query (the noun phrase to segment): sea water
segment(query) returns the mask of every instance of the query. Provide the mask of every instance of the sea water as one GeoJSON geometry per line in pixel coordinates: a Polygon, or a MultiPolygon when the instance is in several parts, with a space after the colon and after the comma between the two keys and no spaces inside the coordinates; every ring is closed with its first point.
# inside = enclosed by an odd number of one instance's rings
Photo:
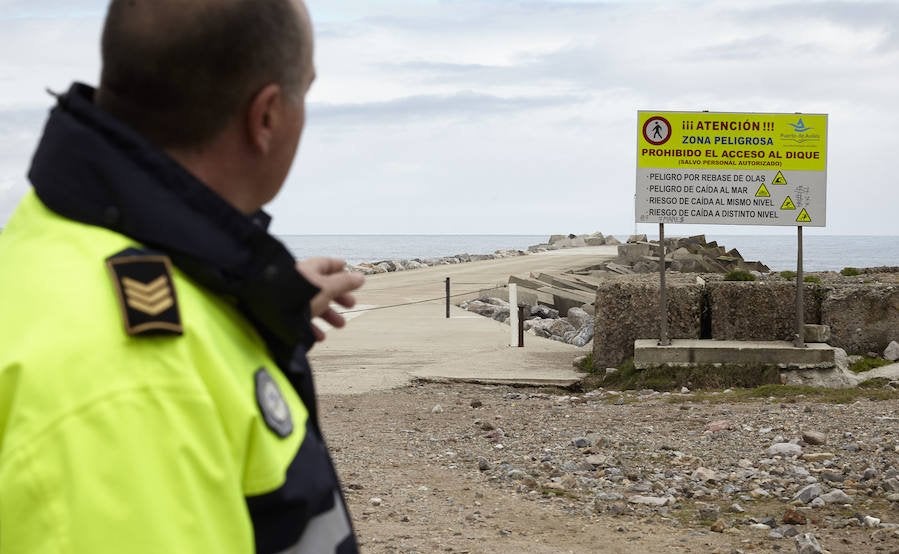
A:
{"type": "MultiPolygon", "coordinates": [[[[398,259],[431,258],[465,253],[472,254],[484,254],[503,249],[517,249],[526,250],[528,246],[544,243],[549,239],[546,235],[287,235],[279,237],[298,259],[314,256],[329,256],[341,258],[353,263],[398,259]]],[[[841,236],[811,235],[803,238],[803,266],[805,271],[837,271],[845,267],[899,266],[899,236],[841,236]]],[[[728,249],[736,248],[746,260],[762,261],[774,271],[795,270],[797,265],[797,238],[793,235],[723,235],[705,234],[708,241],[714,240],[728,249]]],[[[627,235],[615,235],[622,243],[628,239],[627,235]]]]}

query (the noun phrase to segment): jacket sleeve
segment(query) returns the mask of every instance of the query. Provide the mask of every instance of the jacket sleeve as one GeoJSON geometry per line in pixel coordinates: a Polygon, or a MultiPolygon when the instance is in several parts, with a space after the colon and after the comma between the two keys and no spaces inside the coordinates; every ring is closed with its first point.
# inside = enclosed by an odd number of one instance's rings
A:
{"type": "Polygon", "coordinates": [[[34,553],[69,554],[90,552],[96,554],[128,552],[132,554],[212,552],[230,554],[253,553],[253,533],[241,487],[241,473],[220,424],[215,406],[198,391],[151,388],[131,388],[83,403],[82,407],[54,423],[28,444],[9,454],[0,466],[0,520],[3,524],[0,540],[1,554],[34,553]]]}

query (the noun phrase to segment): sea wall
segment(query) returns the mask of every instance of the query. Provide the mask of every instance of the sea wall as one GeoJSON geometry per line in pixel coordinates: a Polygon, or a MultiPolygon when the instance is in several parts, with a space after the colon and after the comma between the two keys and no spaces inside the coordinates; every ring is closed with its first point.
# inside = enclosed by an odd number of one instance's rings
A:
{"type": "MultiPolygon", "coordinates": [[[[670,338],[702,338],[724,340],[791,340],[795,332],[795,285],[787,282],[704,282],[692,285],[676,281],[669,284],[669,310],[668,321],[670,338]]],[[[829,325],[831,333],[830,345],[844,349],[850,354],[880,353],[899,335],[899,285],[884,283],[806,284],[804,295],[805,323],[829,325]]],[[[659,283],[641,282],[606,282],[597,287],[593,349],[596,367],[613,367],[633,356],[633,344],[636,339],[659,337],[658,297],[659,283]]]]}

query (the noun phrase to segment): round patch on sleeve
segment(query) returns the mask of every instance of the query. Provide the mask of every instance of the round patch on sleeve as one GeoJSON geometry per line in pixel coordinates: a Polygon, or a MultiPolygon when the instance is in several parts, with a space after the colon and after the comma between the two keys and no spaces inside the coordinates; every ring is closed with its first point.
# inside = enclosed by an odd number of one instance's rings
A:
{"type": "Polygon", "coordinates": [[[255,374],[255,388],[257,403],[264,420],[269,428],[282,439],[288,436],[293,432],[293,423],[289,407],[277,384],[265,368],[260,368],[255,374]]]}

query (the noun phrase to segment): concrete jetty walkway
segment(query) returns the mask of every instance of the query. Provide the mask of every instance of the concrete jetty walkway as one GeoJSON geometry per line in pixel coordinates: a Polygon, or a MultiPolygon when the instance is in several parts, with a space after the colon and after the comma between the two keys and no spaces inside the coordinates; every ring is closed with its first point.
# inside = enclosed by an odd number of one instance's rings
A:
{"type": "MultiPolygon", "coordinates": [[[[319,394],[354,394],[403,386],[417,378],[440,380],[471,380],[489,382],[569,384],[582,377],[570,366],[574,358],[590,350],[592,343],[583,349],[530,335],[525,336],[525,348],[510,348],[510,326],[452,307],[450,320],[445,317],[445,277],[451,278],[453,295],[506,285],[509,275],[545,271],[558,271],[587,266],[617,256],[615,245],[567,249],[516,257],[426,268],[371,276],[357,296],[360,305],[346,314],[349,323],[343,330],[329,330],[327,339],[315,347],[310,354],[319,394]]],[[[462,299],[453,298],[453,305],[462,299]]]]}

